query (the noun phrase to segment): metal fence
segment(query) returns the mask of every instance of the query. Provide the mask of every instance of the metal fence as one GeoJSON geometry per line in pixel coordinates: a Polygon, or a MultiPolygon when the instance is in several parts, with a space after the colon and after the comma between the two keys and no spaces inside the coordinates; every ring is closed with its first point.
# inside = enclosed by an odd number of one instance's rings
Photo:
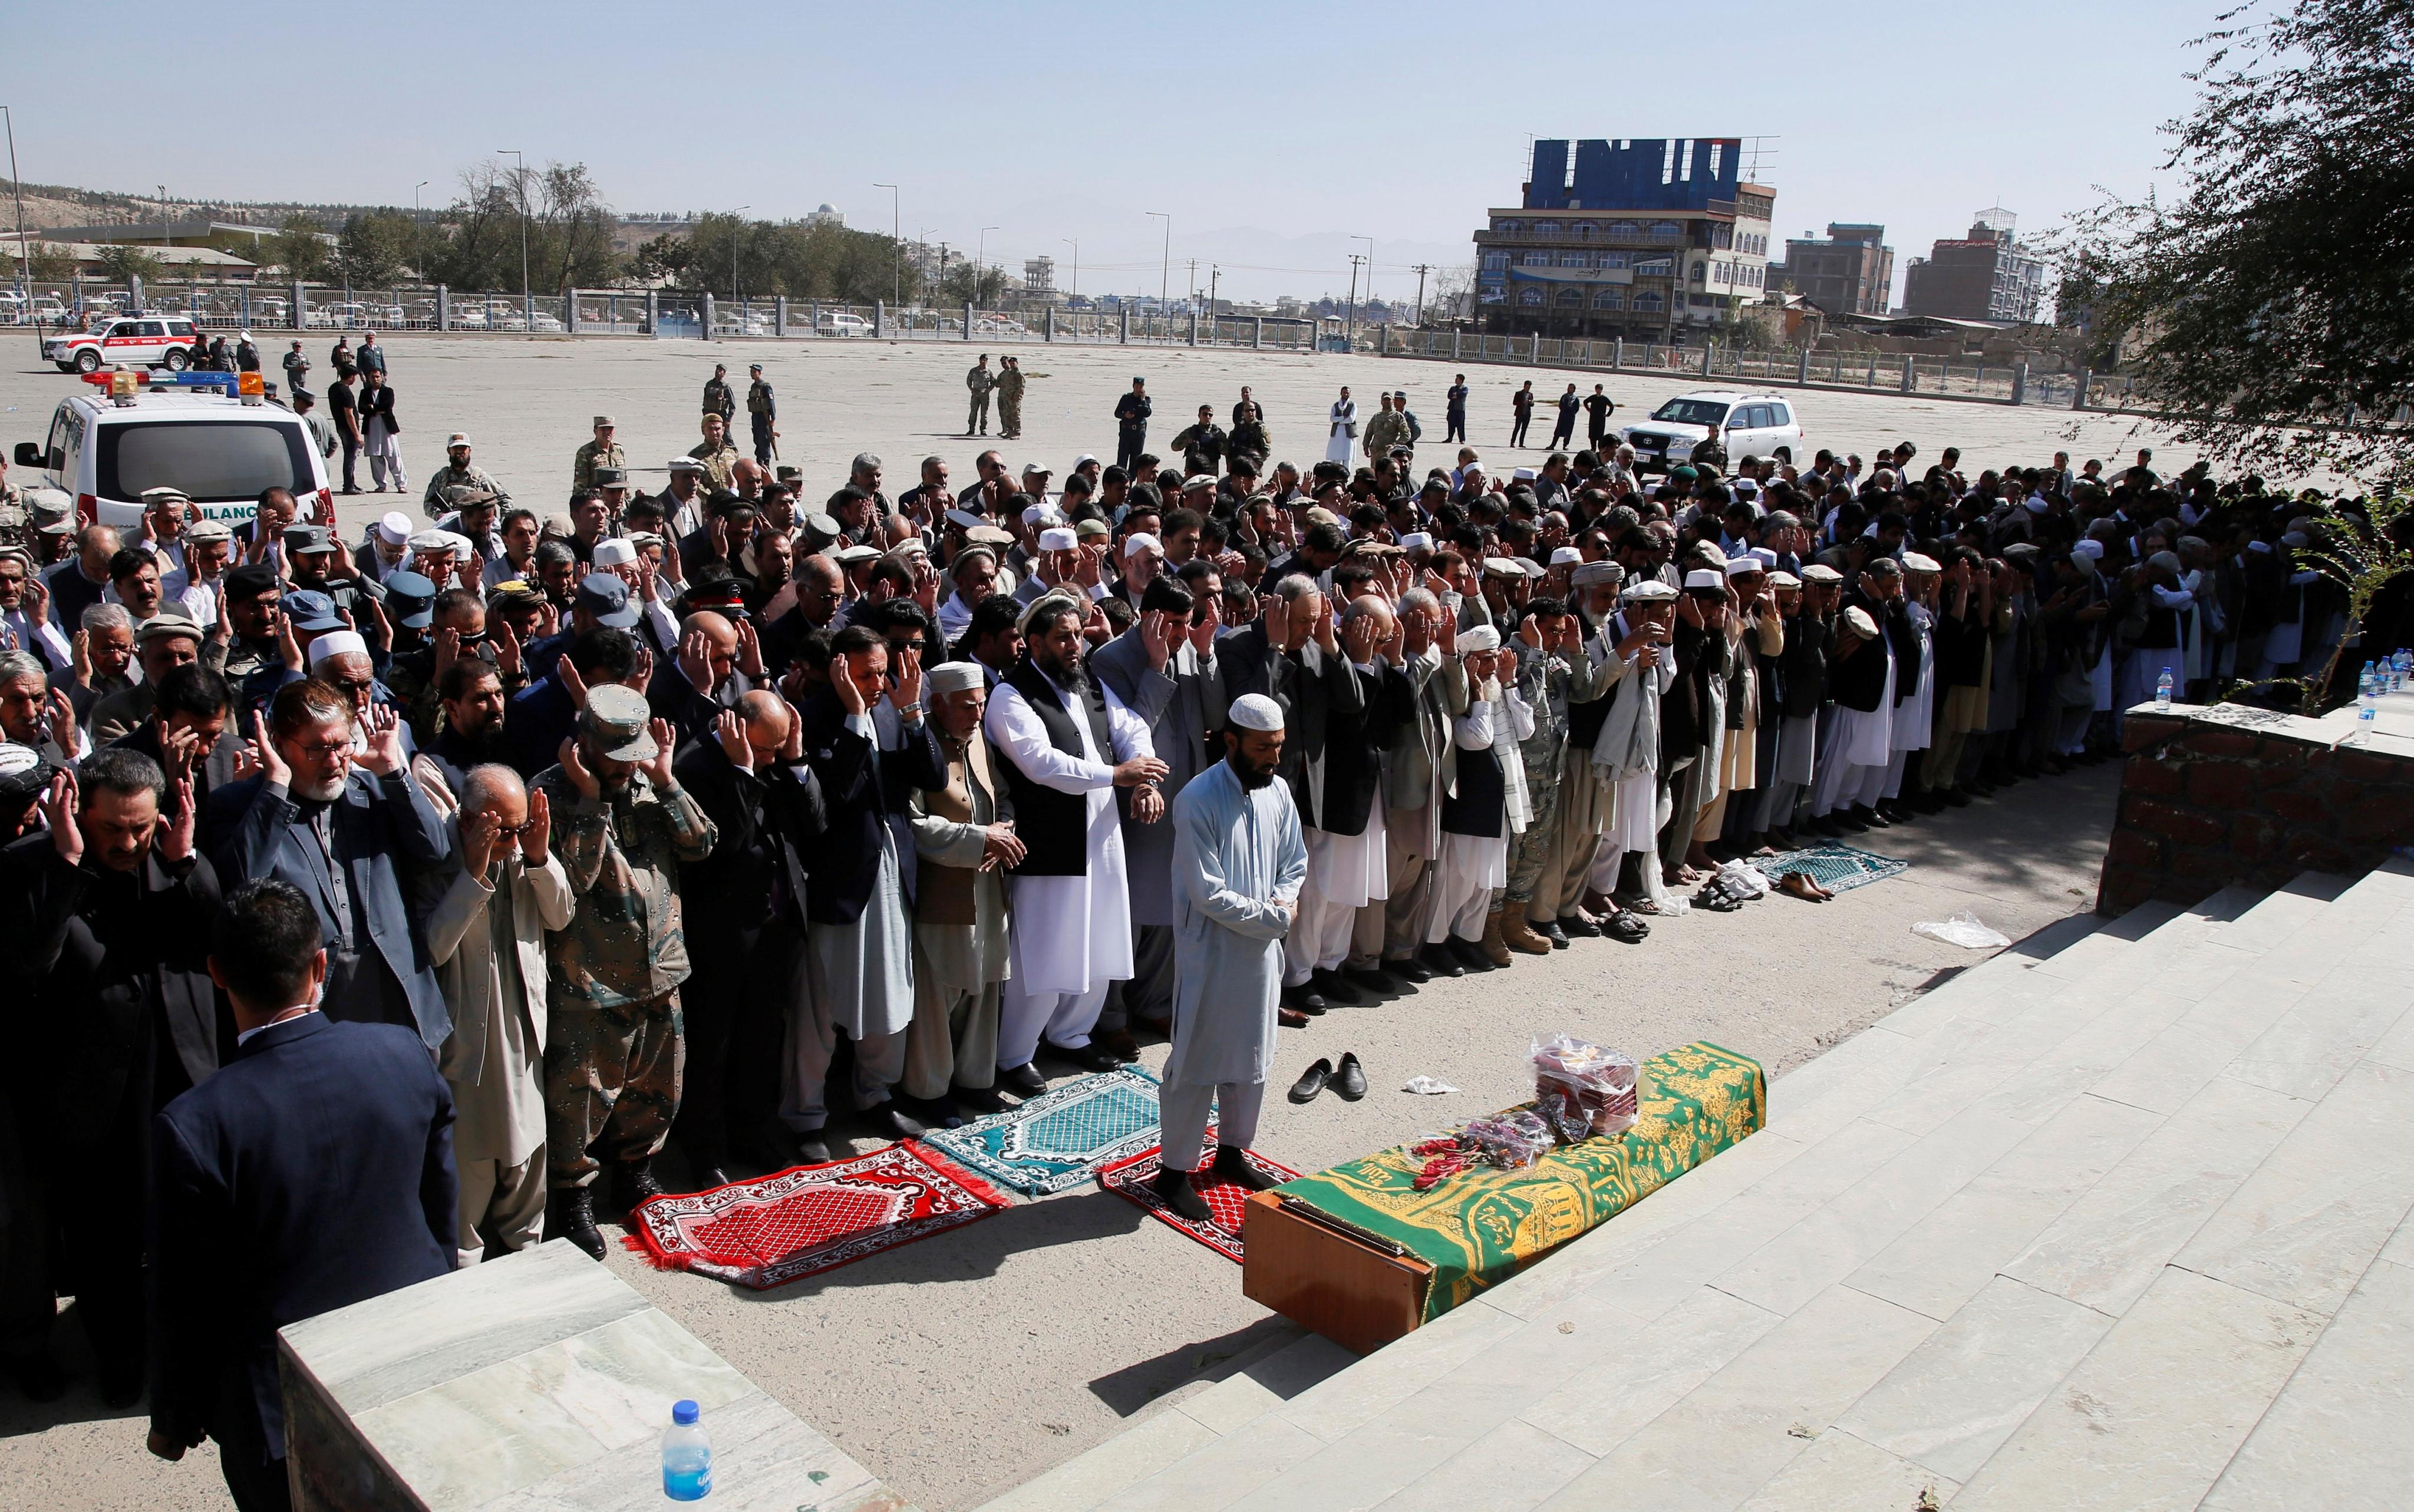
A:
{"type": "Polygon", "coordinates": [[[2031,373],[2026,367],[1899,354],[1519,335],[1369,325],[1345,331],[1338,320],[1118,309],[985,310],[974,307],[892,306],[756,296],[731,299],[697,289],[579,289],[567,296],[461,291],[431,285],[371,290],[284,284],[109,283],[79,279],[0,293],[0,324],[63,329],[138,310],[188,318],[206,330],[274,332],[412,331],[544,335],[639,335],[662,338],[842,339],[1171,346],[1297,352],[1321,350],[1405,359],[1661,376],[1726,383],[1868,391],[1969,401],[2105,408],[2130,407],[2130,379],[2118,375],[2031,373]]]}

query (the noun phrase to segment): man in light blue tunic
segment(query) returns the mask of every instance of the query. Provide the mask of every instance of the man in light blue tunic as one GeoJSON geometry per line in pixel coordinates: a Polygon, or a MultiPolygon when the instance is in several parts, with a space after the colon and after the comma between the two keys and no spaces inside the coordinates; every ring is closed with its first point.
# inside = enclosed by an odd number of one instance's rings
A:
{"type": "Polygon", "coordinates": [[[1155,1190],[1172,1210],[1195,1222],[1207,1222],[1210,1210],[1193,1184],[1212,1108],[1219,1119],[1214,1175],[1259,1191],[1275,1184],[1248,1166],[1243,1153],[1254,1141],[1274,1046],[1283,969],[1282,941],[1292,922],[1308,865],[1304,833],[1288,784],[1274,781],[1285,738],[1282,707],[1264,694],[1248,694],[1230,704],[1222,737],[1226,759],[1185,786],[1172,808],[1176,984],[1172,1045],[1160,1090],[1163,1160],[1155,1190]]]}

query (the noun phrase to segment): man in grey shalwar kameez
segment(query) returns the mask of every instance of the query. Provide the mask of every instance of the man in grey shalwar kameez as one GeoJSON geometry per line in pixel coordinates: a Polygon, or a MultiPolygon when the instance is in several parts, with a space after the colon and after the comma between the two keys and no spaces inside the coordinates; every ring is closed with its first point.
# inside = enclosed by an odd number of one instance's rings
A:
{"type": "Polygon", "coordinates": [[[1210,1214],[1193,1183],[1211,1110],[1219,1118],[1214,1175],[1259,1190],[1274,1184],[1249,1168],[1242,1153],[1254,1140],[1274,1047],[1284,965],[1282,941],[1290,927],[1308,867],[1304,832],[1288,785],[1274,780],[1285,741],[1281,710],[1272,699],[1252,693],[1232,701],[1223,739],[1227,759],[1193,780],[1173,803],[1176,978],[1172,1044],[1160,1091],[1163,1157],[1156,1190],[1174,1211],[1200,1223],[1210,1214]]]}

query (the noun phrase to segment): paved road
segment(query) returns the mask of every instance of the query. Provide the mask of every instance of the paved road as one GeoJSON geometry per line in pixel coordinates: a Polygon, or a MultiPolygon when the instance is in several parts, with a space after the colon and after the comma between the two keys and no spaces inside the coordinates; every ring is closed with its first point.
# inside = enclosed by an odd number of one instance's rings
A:
{"type": "MultiPolygon", "coordinates": [[[[1110,1435],[1133,1410],[1289,1327],[1240,1296],[1237,1267],[1094,1188],[1017,1207],[999,1217],[767,1296],[653,1270],[616,1252],[613,1268],[860,1461],[932,1512],[964,1508],[1110,1435]]],[[[1974,957],[1911,933],[1911,924],[1965,908],[2013,938],[2091,905],[2118,779],[2107,767],[2016,788],[1926,824],[1871,837],[1869,848],[1913,861],[1909,873],[1818,906],[1772,897],[1737,913],[1663,920],[1641,948],[1598,942],[1377,1006],[1341,1010],[1281,1040],[1276,1075],[1285,1086],[1312,1058],[1357,1051],[1376,1090],[1362,1103],[1271,1101],[1259,1143],[1274,1157],[1316,1169],[1520,1097],[1528,1036],[1562,1027],[1644,1056],[1701,1037],[1761,1058],[1773,1075],[1799,1064],[1974,957]],[[1460,1096],[1424,1101],[1396,1090],[1421,1072],[1465,1089],[1460,1096]]],[[[856,449],[881,451],[896,479],[933,449],[968,478],[973,450],[940,428],[961,418],[961,353],[922,347],[547,343],[480,338],[396,342],[394,378],[416,477],[456,426],[479,436],[482,458],[517,496],[554,509],[567,495],[570,453],[593,411],[616,413],[636,456],[659,466],[682,445],[711,361],[772,363],[814,484],[835,487],[856,449]]],[[[1205,397],[1226,406],[1244,379],[1269,407],[1278,454],[1317,454],[1322,408],[1335,381],[1408,387],[1436,430],[1446,371],[1371,359],[1095,349],[1031,353],[1025,443],[1008,455],[1069,460],[1111,435],[1105,418],[1131,372],[1148,373],[1169,421],[1205,397]]],[[[25,1505],[148,1512],[224,1505],[210,1447],[174,1467],[143,1454],[141,1417],[105,1417],[97,1398],[82,1390],[49,1410],[0,1394],[0,1484],[24,1488],[25,1505]]],[[[1930,454],[1958,441],[1979,466],[2049,457],[2064,417],[2049,411],[1820,394],[1804,399],[1821,441],[1862,452],[1909,435],[1930,454]]],[[[0,371],[0,440],[32,439],[67,380],[49,371],[0,371]]],[[[1506,434],[1506,383],[1478,389],[1478,441],[1506,434]]],[[[1648,406],[1676,385],[1626,379],[1620,403],[1648,406]]],[[[2128,422],[2097,419],[2108,457],[2128,422]]],[[[348,506],[348,526],[377,511],[348,506]]]]}

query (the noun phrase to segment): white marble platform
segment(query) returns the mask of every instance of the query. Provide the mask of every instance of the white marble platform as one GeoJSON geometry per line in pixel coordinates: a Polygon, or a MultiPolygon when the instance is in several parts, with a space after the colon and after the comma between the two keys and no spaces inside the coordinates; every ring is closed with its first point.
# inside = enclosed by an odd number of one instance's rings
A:
{"type": "Polygon", "coordinates": [[[2414,1475],[2414,868],[2399,862],[2358,881],[2310,876],[2268,897],[2230,890],[2188,912],[2150,905],[2101,928],[2080,920],[1987,961],[1772,1086],[1769,1128],[1466,1306],[1304,1389],[1242,1400],[1167,1410],[990,1505],[993,1509],[1619,1509],[2265,1508],[2396,1506],[2414,1475]]]}
{"type": "Polygon", "coordinates": [[[675,1400],[695,1400],[715,1449],[712,1507],[754,1512],[901,1512],[909,1505],[603,1267],[559,1240],[284,1328],[279,1345],[297,1507],[337,1512],[604,1512],[663,1505],[658,1447],[675,1400]]]}

